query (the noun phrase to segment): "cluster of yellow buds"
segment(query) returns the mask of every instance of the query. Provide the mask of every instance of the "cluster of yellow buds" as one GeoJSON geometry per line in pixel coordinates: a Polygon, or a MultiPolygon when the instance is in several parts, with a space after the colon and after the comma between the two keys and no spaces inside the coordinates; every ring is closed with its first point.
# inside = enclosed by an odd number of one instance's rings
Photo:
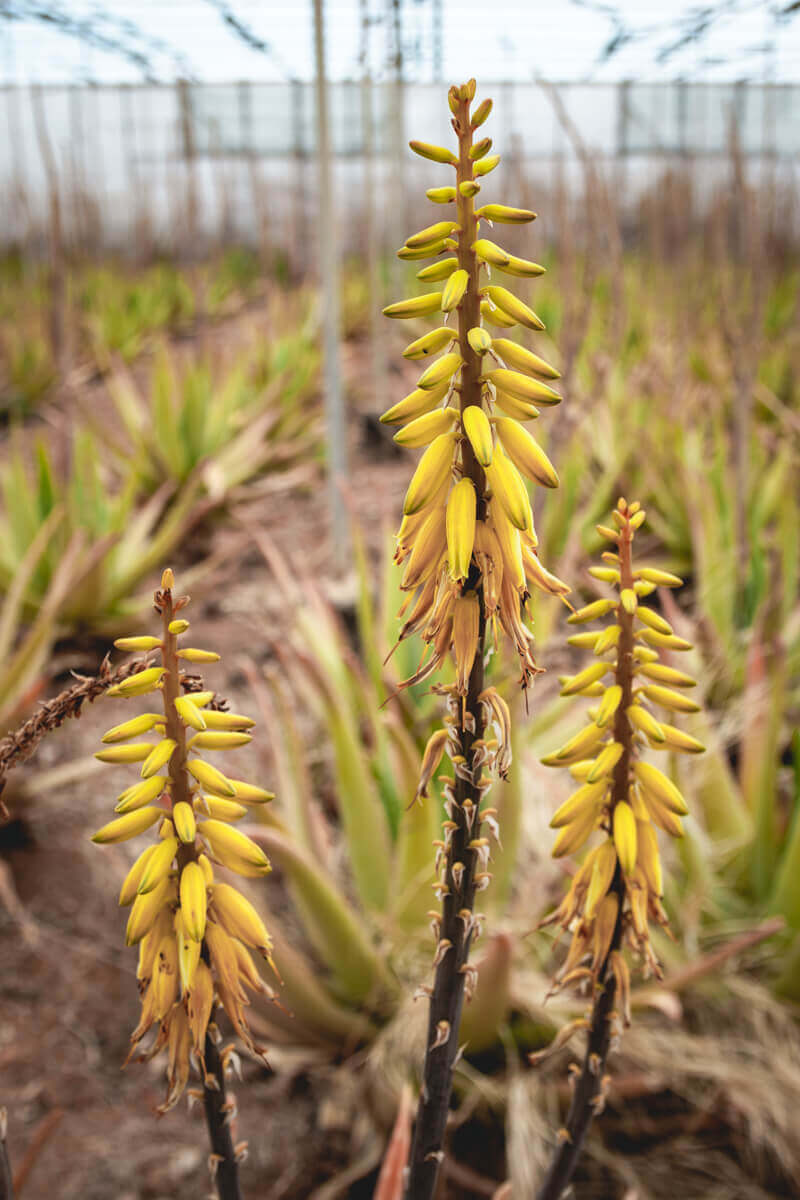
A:
{"type": "Polygon", "coordinates": [[[510,639],[518,657],[523,690],[538,673],[526,610],[533,588],[561,597],[571,590],[541,565],[526,479],[553,489],[559,478],[546,453],[525,426],[539,415],[537,405],[557,405],[561,397],[549,384],[559,372],[507,334],[515,326],[541,332],[545,325],[527,304],[492,279],[491,270],[522,279],[540,276],[542,266],[515,256],[483,235],[482,224],[522,225],[536,219],[534,212],[497,203],[475,204],[484,178],[499,164],[490,138],[475,134],[490,115],[493,101],[486,99],[474,107],[475,79],[447,93],[458,151],[414,141],[409,145],[421,157],[454,169],[454,183],[427,191],[431,202],[456,208],[452,219],[438,221],[408,238],[397,254],[406,261],[435,260],[416,276],[425,284],[440,283],[442,288],[389,306],[384,311],[389,318],[441,315],[438,327],[410,342],[403,355],[413,361],[429,360],[413,391],[383,414],[384,423],[401,426],[394,439],[405,447],[424,449],[406,493],[394,560],[403,566],[401,586],[408,595],[402,607],[400,640],[418,633],[425,645],[419,667],[400,687],[426,680],[453,656],[455,681],[433,687],[448,699],[445,728],[434,733],[425,750],[417,795],[423,796],[446,751],[453,765],[453,777],[441,780],[446,818],[436,848],[436,894],[442,910],[430,912],[436,942],[434,987],[421,989],[430,996],[427,1045],[407,1194],[432,1197],[442,1144],[457,1048],[462,998],[469,999],[477,974],[469,962],[470,946],[480,932],[480,915],[474,912],[475,895],[489,885],[490,844],[481,827],[498,837],[497,811],[483,806],[490,772],[505,777],[511,760],[510,712],[504,697],[483,682],[487,637],[510,639]]]}
{"type": "Polygon", "coordinates": [[[618,591],[616,597],[596,600],[567,618],[574,625],[609,616],[612,622],[601,632],[581,632],[569,638],[570,644],[591,649],[598,660],[562,682],[562,695],[591,697],[596,703],[589,711],[590,723],[543,762],[547,765],[567,767],[581,786],[559,807],[550,824],[559,831],[553,849],[554,857],[576,853],[597,829],[606,836],[589,852],[572,880],[567,896],[545,923],[556,922],[573,933],[570,948],[556,979],[559,988],[583,981],[603,982],[607,968],[613,973],[627,1020],[628,970],[620,951],[626,941],[643,960],[646,972],[661,973],[649,939],[649,921],[668,924],[662,905],[663,885],[656,827],[675,837],[682,836],[682,818],[689,812],[683,796],[670,778],[640,754],[643,749],[698,753],[705,749],[698,740],[653,714],[652,708],[691,714],[700,708],[685,692],[697,684],[689,675],[659,661],[660,651],[688,651],[692,644],[677,636],[666,619],[642,601],[659,587],[674,588],[683,583],[677,575],[647,566],[635,567],[632,560],[632,539],[646,518],[639,504],[620,499],[613,514],[614,526],[597,526],[599,534],[616,546],[601,556],[607,565],[590,568],[590,574],[618,591]]]}
{"type": "Polygon", "coordinates": [[[538,277],[545,268],[513,255],[481,235],[481,222],[518,225],[535,219],[535,212],[494,203],[474,206],[482,178],[497,166],[500,155],[490,155],[491,138],[474,139],[474,132],[488,118],[493,102],[485,100],[470,114],[475,80],[448,93],[459,151],[412,141],[411,148],[423,157],[455,169],[455,185],[430,189],[427,194],[434,203],[456,205],[455,219],[439,221],[408,238],[398,254],[403,260],[436,259],[417,273],[420,280],[442,282],[442,289],[391,305],[383,311],[391,318],[411,318],[442,313],[442,325],[408,344],[403,356],[418,361],[439,354],[423,371],[414,390],[383,414],[382,422],[403,426],[394,437],[399,444],[424,450],[405,497],[403,520],[397,535],[396,562],[405,564],[401,586],[409,595],[400,613],[405,618],[399,640],[418,632],[431,653],[403,687],[430,677],[452,650],[456,665],[455,695],[464,698],[484,626],[489,624],[497,640],[501,628],[514,644],[520,661],[523,688],[537,672],[532,652],[533,635],[523,619],[531,588],[564,596],[570,589],[546,570],[539,560],[531,506],[524,477],[549,488],[558,486],[558,476],[545,452],[524,425],[539,415],[536,405],[556,405],[561,398],[543,379],[557,379],[558,371],[517,342],[488,332],[487,324],[506,331],[517,325],[536,331],[545,327],[535,312],[506,288],[490,282],[491,269],[520,278],[538,277]],[[457,326],[448,325],[451,313],[457,314],[457,326]]]}
{"type": "Polygon", "coordinates": [[[252,1053],[263,1056],[263,1049],[253,1042],[244,1011],[249,990],[270,994],[253,962],[248,947],[254,948],[271,964],[271,939],[259,915],[243,894],[215,876],[215,863],[250,878],[266,874],[271,867],[261,848],[231,824],[246,816],[248,806],[270,802],[273,793],[232,778],[199,756],[200,751],[230,751],[251,741],[252,719],[213,707],[215,692],[183,690],[191,682],[182,673],[182,664],[212,663],[219,660],[217,653],[179,645],[190,623],[178,615],[188,603],[189,597],[173,598],[174,574],[167,568],[155,597],[155,608],[162,618],[162,636],[137,636],[116,640],[116,648],[135,653],[158,651],[162,662],[130,676],[106,694],[130,699],[160,692],[164,711],[142,713],[109,730],[102,739],[106,747],[95,756],[105,763],[141,763],[140,780],[120,793],[115,807],[119,816],[99,830],[91,840],[101,844],[123,842],[157,826],[158,840],[138,855],[123,883],[118,903],[130,907],[125,943],[139,946],[138,977],[142,1001],[141,1019],[133,1034],[130,1058],[155,1023],[159,1032],[141,1061],[168,1047],[168,1093],[160,1112],[173,1107],[187,1085],[193,1054],[205,1077],[204,1049],[217,1002],[221,1003],[233,1026],[252,1053]],[[156,742],[131,740],[149,733],[159,736],[156,742]]]}

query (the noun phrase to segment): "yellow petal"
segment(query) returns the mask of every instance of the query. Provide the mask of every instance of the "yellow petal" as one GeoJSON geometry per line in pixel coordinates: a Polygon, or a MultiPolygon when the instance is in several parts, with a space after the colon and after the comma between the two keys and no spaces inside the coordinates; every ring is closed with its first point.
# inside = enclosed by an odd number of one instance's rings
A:
{"type": "Polygon", "coordinates": [[[138,886],[138,894],[144,895],[154,890],[169,874],[178,846],[178,839],[174,837],[167,837],[158,843],[154,849],[154,853],[149,857],[138,886]]]}
{"type": "Polygon", "coordinates": [[[173,739],[165,738],[156,745],[142,764],[141,775],[143,779],[148,779],[158,773],[170,760],[177,744],[173,739]]]}
{"type": "Polygon", "coordinates": [[[252,741],[252,735],[244,732],[216,730],[206,730],[193,736],[188,744],[190,748],[198,749],[221,750],[235,749],[248,744],[252,741]]]}
{"type": "Polygon", "coordinates": [[[419,462],[406,494],[403,513],[411,514],[421,510],[434,497],[451,470],[456,439],[455,433],[446,433],[437,437],[425,451],[419,462]]]}
{"type": "Polygon", "coordinates": [[[172,820],[180,841],[186,844],[194,844],[196,832],[196,821],[193,809],[187,802],[181,801],[174,805],[172,812],[172,820]]]}
{"type": "Polygon", "coordinates": [[[457,308],[466,292],[469,280],[468,272],[463,269],[458,269],[451,274],[443,290],[442,297],[442,311],[450,312],[457,308]]]}
{"type": "Polygon", "coordinates": [[[450,150],[444,147],[415,140],[409,142],[410,148],[417,154],[422,157],[432,161],[444,164],[457,165],[458,159],[456,155],[450,150]]]}
{"type": "Polygon", "coordinates": [[[457,222],[450,220],[443,220],[421,230],[407,238],[405,244],[412,249],[421,247],[442,238],[446,238],[459,231],[457,222]]]}
{"type": "Polygon", "coordinates": [[[636,866],[637,854],[637,836],[636,821],[631,807],[626,801],[621,801],[615,805],[613,815],[613,830],[614,842],[623,872],[628,876],[632,874],[636,866]]]}
{"type": "Polygon", "coordinates": [[[669,809],[678,815],[687,815],[689,810],[683,797],[679,790],[672,781],[653,765],[642,761],[636,761],[633,766],[634,772],[645,795],[651,794],[669,809]]]}
{"type": "Polygon", "coordinates": [[[462,421],[464,429],[477,460],[481,466],[486,467],[491,464],[494,450],[491,426],[486,414],[480,406],[472,404],[466,407],[462,413],[462,421]]]}
{"type": "Polygon", "coordinates": [[[177,651],[177,657],[188,662],[201,663],[213,663],[220,660],[220,655],[216,652],[195,648],[182,648],[177,651]]]}
{"type": "Polygon", "coordinates": [[[560,377],[560,373],[543,359],[512,340],[504,338],[497,338],[492,340],[492,350],[497,353],[507,366],[515,370],[529,375],[540,376],[545,378],[556,379],[560,377]]]}
{"type": "Polygon", "coordinates": [[[114,642],[114,646],[118,649],[124,652],[147,652],[161,647],[161,640],[156,637],[144,635],[145,636],[138,636],[118,638],[114,642]]]}
{"type": "Polygon", "coordinates": [[[214,884],[211,897],[214,912],[223,927],[232,936],[260,951],[265,957],[270,955],[272,950],[272,941],[263,921],[251,903],[233,887],[224,883],[214,884]]]}
{"type": "Polygon", "coordinates": [[[165,776],[157,775],[140,782],[127,789],[118,797],[118,801],[114,810],[122,815],[150,804],[161,795],[168,781],[165,776]]]}
{"type": "Polygon", "coordinates": [[[270,864],[265,854],[250,838],[223,822],[212,818],[198,823],[198,831],[208,843],[214,856],[224,865],[241,874],[261,875],[270,871],[270,864]]]}
{"type": "Polygon", "coordinates": [[[546,406],[552,406],[560,403],[562,397],[545,383],[528,375],[506,368],[495,368],[485,372],[483,378],[492,383],[496,388],[518,400],[531,404],[542,404],[546,406]]]}
{"type": "Polygon", "coordinates": [[[139,835],[150,827],[165,814],[163,809],[154,806],[142,808],[119,817],[104,826],[94,834],[91,840],[96,843],[103,844],[118,843],[139,835]]]}
{"type": "Polygon", "coordinates": [[[147,732],[164,719],[163,714],[153,713],[144,713],[110,729],[101,739],[104,744],[114,744],[125,740],[131,737],[135,737],[147,732]]]}
{"type": "Polygon", "coordinates": [[[205,876],[199,864],[195,862],[189,862],[182,870],[180,878],[180,904],[184,929],[189,937],[196,942],[201,942],[204,937],[206,926],[207,901],[205,876]]]}
{"type": "Polygon", "coordinates": [[[576,694],[586,687],[602,678],[609,668],[608,664],[600,662],[591,664],[570,679],[561,689],[561,696],[567,696],[576,694]]]}
{"type": "Polygon", "coordinates": [[[210,764],[198,759],[188,760],[186,765],[189,771],[197,781],[202,786],[225,797],[234,798],[236,794],[233,784],[223,774],[210,764]]]}
{"type": "Polygon", "coordinates": [[[533,519],[527,490],[521,476],[514,465],[505,454],[501,446],[496,444],[492,464],[485,468],[487,479],[494,495],[499,501],[511,522],[520,530],[533,529],[533,519]]]}
{"type": "Polygon", "coordinates": [[[146,760],[155,747],[156,743],[135,743],[127,745],[115,745],[106,750],[95,753],[94,757],[103,763],[118,764],[129,764],[146,760]]]}
{"type": "Polygon", "coordinates": [[[482,206],[475,212],[479,219],[485,219],[496,223],[518,224],[525,223],[535,220],[537,214],[532,211],[493,203],[482,206]]]}
{"type": "Polygon", "coordinates": [[[450,380],[445,380],[439,387],[427,390],[418,388],[399,401],[384,413],[380,419],[382,424],[399,424],[412,420],[437,407],[447,394],[450,388],[450,380]]]}
{"type": "Polygon", "coordinates": [[[488,285],[483,289],[483,293],[509,320],[534,330],[541,331],[545,328],[544,324],[533,310],[506,288],[496,285],[488,285]]]}
{"type": "Polygon", "coordinates": [[[429,293],[392,304],[383,309],[383,315],[390,318],[405,319],[428,315],[441,310],[441,292],[437,292],[429,293]]]}
{"type": "Polygon", "coordinates": [[[552,488],[559,486],[558,474],[543,449],[527,430],[516,421],[509,418],[495,418],[495,427],[505,450],[513,463],[522,473],[540,485],[552,488]]]}
{"type": "Polygon", "coordinates": [[[488,332],[480,326],[476,326],[469,330],[467,335],[469,344],[474,352],[479,355],[483,355],[491,348],[492,340],[488,332]]]}
{"type": "Polygon", "coordinates": [[[469,478],[463,478],[453,488],[449,498],[446,513],[446,535],[451,578],[457,581],[466,579],[469,573],[472,556],[475,534],[476,497],[474,485],[469,478]]]}
{"type": "Polygon", "coordinates": [[[435,438],[450,431],[453,427],[457,418],[457,413],[455,409],[449,407],[424,414],[412,421],[394,435],[394,441],[403,446],[414,449],[425,447],[432,443],[435,438]]]}
{"type": "Polygon", "coordinates": [[[117,696],[128,697],[145,694],[156,689],[165,672],[164,668],[154,667],[149,668],[130,676],[107,690],[106,695],[111,696],[117,696]]]}
{"type": "Polygon", "coordinates": [[[194,729],[203,731],[206,727],[206,720],[200,708],[198,708],[189,694],[175,698],[174,705],[176,710],[185,724],[194,729]]]}
{"type": "Polygon", "coordinates": [[[427,333],[409,344],[403,352],[403,357],[413,360],[429,356],[437,353],[452,342],[457,335],[448,326],[444,326],[427,333]]]}

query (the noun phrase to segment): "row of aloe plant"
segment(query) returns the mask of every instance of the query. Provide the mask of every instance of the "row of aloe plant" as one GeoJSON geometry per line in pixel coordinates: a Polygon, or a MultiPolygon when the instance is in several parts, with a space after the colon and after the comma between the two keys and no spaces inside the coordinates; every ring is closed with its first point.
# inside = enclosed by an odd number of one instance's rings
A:
{"type": "MultiPolygon", "coordinates": [[[[123,630],[147,605],[146,579],[208,515],[245,497],[247,487],[270,476],[288,480],[313,470],[320,442],[320,418],[315,398],[318,364],[309,323],[264,342],[253,336],[232,358],[162,352],[142,384],[119,368],[109,383],[116,416],[103,414],[103,406],[83,404],[82,418],[64,444],[47,435],[13,431],[0,467],[0,593],[7,599],[5,635],[9,646],[34,644],[38,653],[25,655],[26,671],[14,667],[0,709],[6,720],[36,680],[56,640],[76,633],[106,633],[123,630]]],[[[211,559],[192,568],[195,579],[211,559]]]]}
{"type": "MultiPolygon", "coordinates": [[[[99,265],[78,261],[65,266],[61,339],[68,343],[71,357],[81,363],[88,357],[100,370],[107,370],[117,357],[131,363],[161,335],[187,333],[199,318],[221,316],[246,304],[254,295],[261,271],[257,257],[235,248],[217,260],[191,269],[167,262],[139,269],[111,261],[99,265]]],[[[51,313],[54,301],[53,282],[45,266],[35,259],[25,260],[13,254],[0,262],[0,313],[5,321],[14,318],[17,339],[50,360],[51,369],[60,348],[52,345],[51,313]]],[[[32,384],[18,377],[18,386],[33,400],[32,384]]],[[[1,358],[9,367],[13,361],[13,342],[1,358]]]]}

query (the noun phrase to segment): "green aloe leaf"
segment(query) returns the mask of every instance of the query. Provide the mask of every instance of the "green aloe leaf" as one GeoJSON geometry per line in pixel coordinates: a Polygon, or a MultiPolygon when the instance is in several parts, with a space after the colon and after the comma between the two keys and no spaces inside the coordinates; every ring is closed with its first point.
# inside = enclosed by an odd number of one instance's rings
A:
{"type": "Polygon", "coordinates": [[[341,997],[351,1002],[378,1008],[394,990],[394,983],[379,953],[371,944],[362,921],[333,883],[319,871],[314,861],[286,835],[271,829],[261,829],[251,834],[264,848],[269,858],[286,873],[292,884],[305,927],[314,948],[330,969],[337,982],[341,997]]]}

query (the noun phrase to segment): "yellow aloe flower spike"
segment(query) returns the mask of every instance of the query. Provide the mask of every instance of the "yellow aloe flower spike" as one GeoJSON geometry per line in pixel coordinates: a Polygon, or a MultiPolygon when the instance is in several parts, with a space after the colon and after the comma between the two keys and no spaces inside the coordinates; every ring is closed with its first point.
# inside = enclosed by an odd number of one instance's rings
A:
{"type": "MultiPolygon", "coordinates": [[[[486,324],[542,330],[543,324],[525,302],[489,280],[492,266],[527,277],[542,273],[535,263],[513,257],[482,234],[482,220],[522,224],[535,218],[531,211],[493,203],[476,209],[481,177],[498,165],[490,137],[474,137],[493,109],[488,99],[471,108],[477,84],[472,80],[448,91],[456,149],[411,142],[419,155],[454,170],[454,180],[427,192],[432,203],[455,205],[451,219],[436,221],[410,237],[398,254],[402,259],[433,258],[446,248],[452,254],[417,273],[421,281],[443,280],[443,289],[390,304],[384,314],[391,318],[435,317],[438,328],[415,339],[404,351],[409,358],[434,356],[411,394],[394,403],[381,420],[404,426],[394,439],[410,449],[424,449],[406,494],[394,561],[403,566],[401,588],[408,593],[400,639],[419,633],[427,648],[418,670],[399,686],[406,687],[434,675],[449,659],[455,663],[455,683],[434,687],[447,698],[447,725],[430,739],[422,762],[417,798],[424,798],[446,753],[453,766],[456,779],[445,787],[447,818],[441,852],[440,894],[458,900],[445,906],[436,954],[437,986],[432,1003],[432,1021],[423,1092],[407,1189],[414,1197],[431,1195],[441,1147],[442,1090],[428,1086],[438,1058],[448,1055],[458,1035],[458,1003],[473,981],[468,958],[475,893],[490,883],[488,840],[481,836],[483,801],[492,772],[504,778],[511,764],[510,714],[505,700],[483,680],[488,636],[510,641],[519,661],[521,686],[526,689],[538,672],[526,607],[532,588],[564,596],[570,589],[540,564],[525,474],[546,487],[557,487],[558,477],[544,450],[516,424],[539,416],[531,396],[551,406],[561,399],[542,379],[555,379],[559,373],[521,345],[502,357],[486,324]],[[498,427],[496,408],[505,415],[498,427]]],[[[236,862],[235,847],[224,847],[236,862]]]]}
{"type": "Polygon", "coordinates": [[[107,693],[127,699],[160,690],[164,713],[147,712],[115,726],[102,738],[106,746],[96,757],[110,763],[141,763],[141,779],[120,794],[115,809],[120,815],[97,831],[92,840],[101,844],[132,840],[156,825],[159,839],[139,854],[123,882],[118,903],[131,908],[126,931],[126,944],[140,946],[138,975],[142,1002],[141,1019],[132,1036],[131,1058],[154,1023],[161,1029],[147,1058],[164,1046],[168,1048],[167,1093],[161,1112],[174,1106],[188,1083],[194,1054],[204,1079],[207,1072],[219,1058],[208,1029],[219,1004],[252,1054],[264,1056],[248,1029],[244,1008],[249,990],[265,990],[243,942],[269,958],[272,942],[254,907],[230,885],[215,883],[212,859],[247,877],[266,873],[270,866],[261,848],[229,824],[247,813],[246,805],[269,802],[273,793],[243,781],[231,780],[196,753],[233,750],[251,741],[252,719],[215,706],[214,691],[192,692],[193,681],[182,673],[182,662],[216,663],[219,656],[211,651],[180,647],[179,640],[189,629],[189,622],[180,615],[189,598],[173,596],[173,572],[165,571],[154,601],[162,622],[161,636],[119,639],[118,648],[132,652],[160,649],[161,663],[129,677],[107,693]],[[162,734],[160,742],[140,743],[125,740],[153,730],[162,734]]]}
{"type": "Polygon", "coordinates": [[[651,638],[662,636],[673,649],[688,646],[643,599],[648,593],[636,585],[680,587],[680,578],[656,568],[634,568],[632,548],[635,534],[645,519],[640,506],[620,499],[612,515],[613,524],[597,526],[601,535],[616,546],[615,554],[603,556],[615,566],[591,569],[592,576],[616,591],[615,598],[592,601],[568,619],[577,624],[609,616],[612,622],[602,634],[581,634],[568,641],[592,649],[596,660],[565,682],[561,695],[586,695],[599,687],[600,703],[592,712],[593,722],[543,762],[552,766],[565,765],[585,784],[559,807],[551,822],[559,830],[552,852],[554,856],[579,852],[591,837],[600,836],[572,880],[567,896],[543,924],[556,923],[572,937],[566,961],[556,976],[554,990],[590,977],[593,1001],[587,1052],[565,1129],[545,1179],[542,1194],[555,1196],[568,1176],[564,1148],[579,1139],[602,1100],[602,1081],[614,1018],[629,1023],[630,970],[623,951],[628,950],[643,963],[646,972],[661,977],[661,968],[649,937],[649,923],[668,924],[662,905],[663,877],[656,828],[679,838],[688,807],[675,782],[642,756],[652,748],[666,747],[687,753],[702,752],[701,743],[653,716],[650,704],[676,712],[695,712],[700,706],[665,684],[685,688],[695,685],[691,677],[660,663],[651,638]],[[608,671],[614,679],[606,687],[601,681],[608,671]],[[612,662],[596,659],[613,650],[612,662]],[[590,967],[575,970],[588,955],[590,967]]]}

